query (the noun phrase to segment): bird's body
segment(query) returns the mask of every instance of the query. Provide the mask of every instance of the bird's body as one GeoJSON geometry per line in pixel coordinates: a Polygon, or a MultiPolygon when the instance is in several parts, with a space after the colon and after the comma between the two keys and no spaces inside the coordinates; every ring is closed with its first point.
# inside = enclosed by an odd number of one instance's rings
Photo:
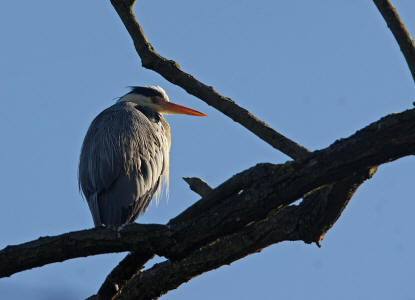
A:
{"type": "Polygon", "coordinates": [[[146,209],[154,193],[159,190],[163,177],[166,184],[168,180],[170,139],[170,130],[169,126],[162,116],[156,112],[137,105],[131,102],[119,102],[108,108],[98,115],[92,123],[87,133],[81,153],[79,174],[79,178],[83,192],[88,202],[96,226],[103,224],[120,225],[134,221],[140,213],[146,209]]]}
{"type": "Polygon", "coordinates": [[[203,116],[203,114],[168,102],[168,97],[160,87],[134,87],[132,91],[121,97],[119,101],[99,114],[93,121],[88,130],[82,146],[79,167],[79,184],[87,200],[95,226],[106,225],[118,226],[132,222],[142,213],[146,210],[154,194],[158,193],[163,182],[168,185],[169,168],[170,128],[161,113],[179,113],[179,109],[190,110],[181,113],[203,116]]]}

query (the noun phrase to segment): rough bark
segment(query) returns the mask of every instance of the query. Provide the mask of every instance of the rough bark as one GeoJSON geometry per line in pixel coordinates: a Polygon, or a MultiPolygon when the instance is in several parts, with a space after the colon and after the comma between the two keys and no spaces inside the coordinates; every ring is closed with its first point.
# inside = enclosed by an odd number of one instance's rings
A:
{"type": "Polygon", "coordinates": [[[158,225],[130,224],[123,229],[121,233],[109,228],[104,227],[72,232],[56,236],[48,237],[42,237],[36,240],[19,245],[9,246],[0,251],[0,277],[6,277],[18,272],[51,263],[64,261],[68,259],[98,254],[129,251],[137,250],[151,253],[162,244],[167,245],[169,242],[169,230],[167,226],[163,225],[158,225]]]}
{"type": "MultiPolygon", "coordinates": [[[[123,289],[118,292],[114,299],[155,299],[185,282],[202,273],[229,264],[250,254],[258,252],[263,248],[282,241],[289,241],[302,240],[308,242],[317,241],[337,219],[338,213],[333,214],[338,203],[344,203],[345,199],[338,199],[339,201],[333,203],[329,202],[322,204],[320,200],[321,196],[309,198],[298,206],[288,206],[260,221],[247,224],[242,230],[219,239],[195,251],[181,260],[169,260],[155,265],[150,269],[134,275],[123,289]]],[[[359,185],[374,173],[368,172],[352,178],[359,178],[353,183],[354,189],[342,194],[347,196],[347,202],[359,185]]],[[[350,181],[345,184],[350,186],[350,181]]]]}
{"type": "Polygon", "coordinates": [[[176,218],[170,221],[168,225],[147,225],[131,224],[118,233],[104,228],[76,232],[54,237],[41,238],[35,241],[16,246],[9,246],[0,252],[0,276],[7,276],[25,269],[71,258],[95,254],[139,249],[143,252],[160,255],[173,259],[177,259],[214,240],[242,229],[246,224],[264,219],[270,213],[276,209],[282,208],[314,190],[359,173],[376,166],[415,153],[415,108],[398,114],[389,115],[359,131],[347,139],[337,141],[326,149],[313,152],[301,160],[280,165],[266,164],[259,164],[234,176],[176,218]],[[218,190],[227,192],[224,200],[219,203],[210,197],[218,190]],[[182,216],[186,216],[186,221],[182,221],[182,216]],[[201,216],[199,210],[205,212],[201,216]]]}

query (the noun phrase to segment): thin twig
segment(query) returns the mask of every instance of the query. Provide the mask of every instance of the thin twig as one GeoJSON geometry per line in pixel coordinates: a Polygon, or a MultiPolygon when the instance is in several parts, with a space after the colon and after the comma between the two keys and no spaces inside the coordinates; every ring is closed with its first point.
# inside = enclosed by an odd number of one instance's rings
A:
{"type": "Polygon", "coordinates": [[[133,1],[111,0],[111,2],[121,19],[133,40],[137,52],[141,59],[143,67],[153,70],[172,83],[181,87],[189,93],[195,96],[223,113],[235,121],[239,123],[276,149],[277,149],[294,159],[302,158],[310,151],[299,145],[290,139],[279,133],[257,118],[247,110],[239,106],[229,98],[222,96],[210,86],[204,84],[196,79],[191,75],[181,70],[179,65],[175,62],[167,59],[158,54],[148,40],[136,19],[132,10],[133,1]]]}
{"type": "Polygon", "coordinates": [[[414,80],[415,82],[415,45],[414,41],[401,20],[395,8],[389,0],[373,0],[375,4],[385,20],[387,24],[394,36],[405,58],[414,80]]]}
{"type": "Polygon", "coordinates": [[[203,180],[199,178],[195,177],[183,177],[183,179],[189,186],[191,190],[195,192],[202,197],[206,197],[213,189],[203,180]]]}

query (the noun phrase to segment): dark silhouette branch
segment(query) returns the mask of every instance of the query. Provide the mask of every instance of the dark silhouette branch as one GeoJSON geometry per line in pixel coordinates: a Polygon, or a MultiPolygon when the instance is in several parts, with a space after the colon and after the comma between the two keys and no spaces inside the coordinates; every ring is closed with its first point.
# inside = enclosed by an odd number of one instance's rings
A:
{"type": "MultiPolygon", "coordinates": [[[[145,263],[151,259],[155,255],[148,252],[142,252],[136,251],[129,254],[116,266],[106,278],[104,282],[101,286],[97,294],[97,299],[111,299],[130,278],[134,275],[139,273],[143,268],[145,263]]],[[[206,182],[199,178],[192,177],[190,178],[183,178],[189,185],[190,188],[201,196],[205,196],[213,190],[206,182]]]]}
{"type": "Polygon", "coordinates": [[[395,8],[389,0],[373,0],[378,9],[382,15],[395,38],[405,58],[414,80],[415,82],[415,45],[414,41],[401,20],[395,8]]]}
{"type": "Polygon", "coordinates": [[[319,216],[310,221],[308,226],[310,234],[309,238],[304,240],[306,242],[315,242],[320,247],[320,242],[326,233],[334,224],[338,219],[352,197],[357,189],[365,180],[371,178],[375,173],[378,167],[373,167],[358,173],[353,176],[347,177],[331,185],[328,185],[314,192],[307,195],[302,202],[301,206],[311,206],[313,212],[319,216]]]}
{"type": "Polygon", "coordinates": [[[202,205],[207,208],[202,216],[190,214],[185,222],[170,221],[168,226],[162,225],[148,225],[130,224],[119,233],[101,228],[70,233],[54,237],[48,237],[20,245],[7,247],[0,252],[0,276],[4,277],[23,270],[71,258],[104,253],[139,249],[143,253],[155,254],[176,260],[217,239],[241,230],[249,223],[260,221],[268,216],[272,211],[280,209],[307,194],[325,185],[333,183],[378,165],[415,153],[415,108],[398,114],[389,115],[357,132],[349,138],[337,141],[328,148],[311,153],[305,159],[280,165],[260,164],[238,174],[227,181],[234,185],[240,180],[242,192],[238,190],[219,205],[213,206],[206,204],[202,205]]]}
{"type": "MultiPolygon", "coordinates": [[[[345,198],[332,200],[322,204],[320,197],[307,198],[298,206],[287,206],[276,213],[258,222],[253,222],[244,227],[241,231],[217,240],[205,247],[198,249],[185,258],[175,261],[169,260],[155,265],[150,269],[134,275],[124,288],[120,290],[114,298],[118,300],[137,299],[154,299],[177,287],[183,283],[200,274],[233,262],[250,254],[258,252],[263,248],[282,241],[292,241],[301,240],[307,242],[316,241],[330,228],[340,214],[344,206],[338,205],[349,200],[359,185],[374,173],[368,172],[356,177],[355,182],[339,182],[343,186],[354,186],[347,192],[342,192],[345,198]]],[[[332,194],[329,190],[327,199],[332,194]]]]}
{"type": "Polygon", "coordinates": [[[15,246],[8,246],[0,251],[0,277],[6,277],[18,272],[51,263],[64,261],[69,259],[99,254],[137,250],[150,253],[154,253],[156,248],[161,244],[166,245],[172,242],[169,238],[169,231],[168,227],[164,225],[146,224],[129,224],[120,233],[108,228],[97,228],[73,232],[51,237],[42,237],[36,240],[15,246]]]}
{"type": "Polygon", "coordinates": [[[130,280],[132,276],[140,272],[144,266],[145,263],[151,259],[155,255],[150,252],[140,251],[139,250],[134,252],[127,255],[111,272],[106,278],[104,282],[101,286],[96,296],[96,300],[112,299],[115,294],[130,280]]]}
{"type": "Polygon", "coordinates": [[[148,40],[136,19],[132,10],[134,1],[114,0],[110,1],[117,12],[134,42],[135,48],[141,59],[143,67],[153,70],[158,73],[171,83],[181,87],[189,93],[204,101],[204,102],[220,111],[233,120],[239,123],[250,131],[269,144],[292,158],[296,159],[304,156],[308,151],[307,149],[279,133],[257,118],[245,109],[239,106],[229,98],[223,96],[216,92],[213,87],[208,86],[194,78],[193,76],[181,70],[179,65],[175,62],[167,59],[158,54],[148,40]]]}

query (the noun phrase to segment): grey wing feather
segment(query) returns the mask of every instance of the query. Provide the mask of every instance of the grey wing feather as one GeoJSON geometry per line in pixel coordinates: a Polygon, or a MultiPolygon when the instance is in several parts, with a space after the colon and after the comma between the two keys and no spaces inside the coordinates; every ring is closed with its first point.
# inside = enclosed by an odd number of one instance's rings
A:
{"type": "Polygon", "coordinates": [[[154,194],[159,192],[162,181],[168,184],[169,153],[170,143],[170,133],[168,125],[162,118],[160,122],[152,122],[146,116],[136,109],[134,104],[129,102],[122,102],[114,105],[105,110],[94,119],[87,133],[82,147],[79,168],[79,184],[87,200],[96,226],[103,224],[110,225],[120,225],[132,222],[147,208],[154,194]]]}
{"type": "MultiPolygon", "coordinates": [[[[98,193],[93,193],[89,198],[87,202],[90,210],[91,212],[95,211],[99,211],[99,208],[97,200],[98,200],[97,195],[98,197],[98,193]]],[[[100,216],[100,214],[94,213],[92,215],[94,224],[97,226],[96,224],[102,224],[100,216]]]]}

